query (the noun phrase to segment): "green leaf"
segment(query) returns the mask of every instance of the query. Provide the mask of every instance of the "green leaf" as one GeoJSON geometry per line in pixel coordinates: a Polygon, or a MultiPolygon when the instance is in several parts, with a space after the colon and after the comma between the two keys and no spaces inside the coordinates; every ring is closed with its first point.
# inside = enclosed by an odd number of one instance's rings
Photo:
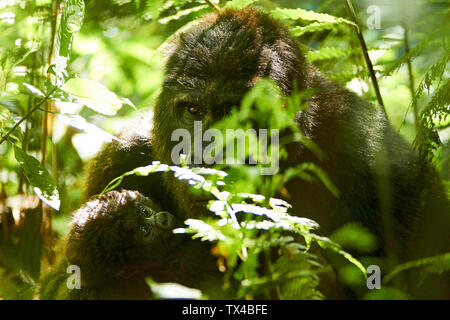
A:
{"type": "Polygon", "coordinates": [[[225,5],[224,8],[238,9],[242,9],[247,7],[256,2],[258,2],[258,0],[230,0],[232,1],[228,1],[225,5]]]}
{"type": "Polygon", "coordinates": [[[450,253],[446,253],[439,255],[425,258],[417,260],[411,261],[397,265],[394,270],[384,277],[383,283],[389,283],[395,276],[401,272],[414,268],[425,267],[425,271],[428,273],[440,274],[445,271],[450,271],[450,253]]]}
{"type": "MultiPolygon", "coordinates": [[[[312,62],[320,60],[324,60],[335,59],[348,56],[355,52],[357,50],[350,48],[343,48],[329,47],[325,47],[323,48],[318,50],[310,51],[306,54],[307,59],[312,62]]],[[[358,47],[357,49],[358,53],[360,50],[358,47]]]]}
{"type": "MultiPolygon", "coordinates": [[[[9,132],[11,128],[15,125],[14,118],[11,112],[8,108],[8,105],[14,101],[5,101],[0,99],[0,137],[9,132]]],[[[6,140],[14,144],[18,141],[22,141],[23,135],[19,125],[10,135],[6,140]]]]}
{"type": "Polygon", "coordinates": [[[67,74],[66,69],[68,62],[74,33],[78,32],[81,28],[84,18],[85,5],[83,0],[68,0],[65,5],[61,17],[60,25],[57,33],[55,45],[55,72],[57,77],[56,84],[59,85],[64,82],[64,78],[67,74]]]}
{"type": "Polygon", "coordinates": [[[209,6],[207,5],[201,5],[195,7],[179,11],[174,15],[169,16],[164,18],[159,19],[158,22],[162,24],[166,24],[170,22],[170,21],[182,19],[180,18],[190,15],[191,13],[201,11],[201,10],[209,8],[209,6]]]}
{"type": "Polygon", "coordinates": [[[326,23],[345,23],[350,25],[357,26],[352,22],[343,18],[337,17],[330,15],[302,9],[299,8],[295,9],[291,9],[275,8],[271,13],[274,18],[279,19],[303,20],[306,21],[316,21],[326,23]]]}
{"type": "Polygon", "coordinates": [[[375,236],[365,227],[361,224],[355,223],[348,223],[343,226],[336,231],[332,234],[331,239],[347,249],[355,250],[361,253],[371,253],[376,249],[377,245],[377,240],[375,236]]]}
{"type": "Polygon", "coordinates": [[[158,161],[153,161],[151,165],[140,167],[138,167],[119,176],[113,179],[105,188],[102,192],[102,194],[103,194],[114,189],[120,185],[125,177],[131,175],[143,176],[147,176],[152,173],[159,172],[165,172],[170,170],[169,166],[165,164],[162,164],[158,161]]]}
{"type": "Polygon", "coordinates": [[[2,130],[7,126],[12,124],[11,114],[9,110],[0,103],[0,129],[2,130]]]}
{"type": "Polygon", "coordinates": [[[328,22],[324,23],[318,22],[314,22],[304,26],[295,26],[289,29],[289,30],[294,36],[299,37],[306,33],[311,33],[318,32],[326,30],[331,30],[336,27],[336,23],[334,22],[328,22]]]}
{"type": "Polygon", "coordinates": [[[185,224],[189,227],[183,228],[178,228],[173,230],[173,233],[178,234],[188,233],[193,234],[193,239],[199,238],[203,241],[215,241],[220,240],[222,241],[226,239],[226,237],[221,231],[216,229],[209,224],[201,220],[195,219],[186,219],[185,224]]]}
{"type": "Polygon", "coordinates": [[[27,154],[16,146],[14,146],[15,156],[16,159],[23,170],[26,178],[33,187],[34,191],[40,199],[50,206],[56,210],[59,210],[60,202],[59,197],[59,193],[55,184],[51,176],[46,169],[41,164],[37,159],[27,154]]]}
{"type": "Polygon", "coordinates": [[[38,45],[34,44],[30,47],[19,47],[9,48],[4,51],[0,51],[0,88],[4,88],[3,87],[10,73],[15,67],[21,63],[32,53],[38,51],[38,45]]]}
{"type": "Polygon", "coordinates": [[[336,243],[326,237],[315,235],[317,234],[309,233],[309,235],[311,239],[318,243],[323,249],[327,249],[337,253],[344,257],[346,259],[357,267],[366,278],[367,278],[366,270],[362,263],[360,262],[350,254],[343,250],[342,249],[339,244],[336,243]]]}
{"type": "Polygon", "coordinates": [[[165,1],[166,0],[153,0],[151,1],[147,1],[146,4],[146,18],[149,19],[155,20],[158,19],[161,13],[162,8],[165,1]]]}
{"type": "Polygon", "coordinates": [[[42,91],[35,87],[30,84],[24,82],[23,85],[24,86],[34,95],[36,95],[40,97],[45,97],[44,93],[42,93],[42,91]]]}
{"type": "Polygon", "coordinates": [[[107,115],[113,115],[121,108],[123,104],[130,104],[129,100],[127,100],[118,96],[114,93],[110,91],[103,85],[93,80],[77,78],[74,78],[67,81],[61,89],[73,96],[80,102],[97,112],[107,115]]]}
{"type": "Polygon", "coordinates": [[[113,140],[118,140],[117,138],[103,130],[92,124],[87,122],[84,118],[79,115],[74,115],[58,114],[57,116],[60,121],[65,124],[71,126],[89,134],[91,134],[101,138],[104,141],[109,143],[113,140]]]}

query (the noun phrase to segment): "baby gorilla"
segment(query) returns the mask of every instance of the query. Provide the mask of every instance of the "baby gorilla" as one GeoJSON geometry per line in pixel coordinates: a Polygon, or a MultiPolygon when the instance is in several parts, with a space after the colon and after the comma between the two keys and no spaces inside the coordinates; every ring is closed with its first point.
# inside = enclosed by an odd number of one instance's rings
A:
{"type": "Polygon", "coordinates": [[[138,192],[122,190],[109,192],[101,196],[92,199],[74,213],[65,249],[65,258],[42,279],[38,295],[42,299],[141,299],[152,298],[151,292],[144,279],[148,275],[158,278],[159,273],[168,262],[168,249],[174,247],[175,238],[172,230],[176,225],[176,220],[173,215],[161,209],[152,199],[145,197],[138,192]],[[69,289],[72,279],[69,266],[78,266],[80,271],[81,289],[69,289]]]}

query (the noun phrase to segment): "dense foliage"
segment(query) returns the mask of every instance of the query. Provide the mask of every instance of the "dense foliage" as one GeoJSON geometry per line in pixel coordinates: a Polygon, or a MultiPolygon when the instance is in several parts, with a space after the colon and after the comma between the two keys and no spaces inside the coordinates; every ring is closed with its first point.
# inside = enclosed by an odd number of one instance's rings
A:
{"type": "MultiPolygon", "coordinates": [[[[299,2],[292,0],[248,0],[216,1],[192,0],[66,0],[0,0],[0,298],[32,298],[32,288],[41,273],[55,262],[55,247],[68,231],[67,224],[73,211],[81,205],[85,178],[84,167],[104,143],[109,143],[129,119],[153,106],[161,85],[164,56],[174,36],[212,10],[214,6],[240,8],[251,5],[259,6],[287,25],[291,33],[299,39],[308,59],[330,78],[344,85],[384,109],[391,123],[418,151],[423,158],[437,165],[450,195],[450,104],[448,72],[450,11],[447,1],[425,0],[411,2],[359,1],[355,8],[349,0],[311,0],[299,2]]],[[[375,242],[370,231],[357,224],[345,225],[333,235],[319,236],[316,232],[319,226],[310,219],[297,217],[287,202],[276,198],[283,190],[283,185],[293,177],[320,181],[333,194],[340,193],[319,167],[305,162],[283,173],[268,177],[258,174],[258,167],[238,166],[212,169],[190,168],[182,162],[181,166],[169,166],[155,162],[126,174],[148,175],[158,171],[172,171],[178,179],[189,180],[192,187],[210,192],[216,199],[207,204],[212,216],[205,220],[188,219],[185,227],[175,231],[216,243],[213,251],[224,274],[224,287],[233,279],[240,283],[236,298],[320,299],[325,297],[318,287],[321,277],[329,271],[321,256],[328,251],[336,253],[347,261],[337,275],[351,287],[358,298],[408,298],[408,294],[389,286],[402,271],[411,268],[422,268],[425,274],[448,272],[450,257],[446,255],[400,265],[384,279],[383,290],[367,292],[365,285],[366,266],[383,263],[368,255],[375,242]],[[348,252],[361,257],[356,260],[348,252]]],[[[291,139],[302,142],[316,154],[322,153],[305,138],[292,121],[295,107],[312,93],[296,92],[288,100],[286,109],[275,86],[270,81],[260,81],[245,98],[239,112],[233,112],[217,125],[219,129],[240,127],[249,129],[256,121],[260,127],[292,130],[291,139]],[[246,112],[250,105],[257,105],[257,112],[246,112]]],[[[162,297],[173,296],[174,289],[181,296],[198,297],[195,292],[165,287],[148,279],[149,285],[162,297]]],[[[285,157],[284,145],[290,141],[281,141],[280,159],[285,157]]],[[[110,185],[121,183],[120,177],[110,185]]]]}

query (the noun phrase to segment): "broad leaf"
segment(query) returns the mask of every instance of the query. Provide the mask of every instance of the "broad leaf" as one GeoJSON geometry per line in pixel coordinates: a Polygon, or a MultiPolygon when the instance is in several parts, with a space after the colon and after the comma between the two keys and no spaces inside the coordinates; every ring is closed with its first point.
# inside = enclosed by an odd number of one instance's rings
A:
{"type": "Polygon", "coordinates": [[[113,140],[118,140],[117,138],[103,130],[92,124],[87,122],[84,118],[79,115],[74,115],[58,114],[57,116],[60,121],[65,124],[71,126],[89,134],[91,134],[101,138],[104,142],[110,142],[113,140]]]}
{"type": "Polygon", "coordinates": [[[60,24],[56,38],[55,49],[55,64],[56,62],[55,70],[57,78],[56,84],[60,85],[64,82],[64,78],[67,74],[66,69],[68,62],[74,33],[79,31],[83,23],[85,6],[83,0],[68,0],[66,3],[62,13],[60,24]]]}
{"type": "Polygon", "coordinates": [[[123,104],[129,104],[133,106],[128,99],[121,98],[114,93],[110,91],[103,85],[93,80],[78,78],[74,78],[67,81],[61,89],[66,92],[91,109],[100,113],[107,115],[114,115],[121,108],[123,104]]]}
{"type": "Polygon", "coordinates": [[[55,184],[55,183],[46,168],[43,167],[39,161],[35,158],[27,154],[15,145],[14,147],[15,157],[24,172],[25,176],[29,182],[34,188],[33,189],[39,198],[47,204],[56,210],[59,210],[60,202],[59,197],[59,193],[55,184]]]}

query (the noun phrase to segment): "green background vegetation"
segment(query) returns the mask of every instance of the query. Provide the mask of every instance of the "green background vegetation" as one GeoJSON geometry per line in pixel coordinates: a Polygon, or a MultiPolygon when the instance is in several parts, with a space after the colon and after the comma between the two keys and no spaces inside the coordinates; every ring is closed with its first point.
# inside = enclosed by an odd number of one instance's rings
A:
{"type": "MultiPolygon", "coordinates": [[[[173,0],[105,0],[67,1],[78,10],[76,15],[67,11],[65,3],[57,0],[0,0],[0,136],[6,139],[0,146],[0,210],[23,207],[26,202],[23,197],[37,193],[52,207],[60,207],[58,212],[46,208],[39,223],[47,228],[39,243],[43,251],[23,245],[8,251],[6,241],[0,242],[0,298],[30,298],[30,290],[21,293],[22,283],[31,284],[37,279],[42,268],[48,268],[54,258],[53,245],[67,233],[71,212],[81,206],[85,180],[85,165],[93,157],[110,134],[117,134],[128,121],[141,113],[152,109],[163,78],[164,54],[173,35],[212,10],[206,1],[173,0]],[[36,110],[10,134],[11,129],[37,106],[36,110]],[[67,68],[60,60],[68,59],[67,68]],[[54,90],[54,84],[63,87],[54,90]]],[[[365,0],[355,2],[355,10],[379,86],[382,99],[389,121],[403,137],[415,146],[422,156],[434,162],[448,185],[450,180],[450,138],[448,61],[450,53],[449,42],[449,1],[428,0],[406,1],[365,0]],[[380,29],[369,29],[367,23],[372,18],[366,9],[373,4],[380,9],[380,29]]],[[[347,8],[348,0],[287,0],[271,1],[234,0],[219,2],[220,6],[243,7],[251,4],[265,9],[284,22],[299,40],[306,55],[324,74],[375,103],[379,103],[353,22],[355,18],[347,8]]],[[[277,298],[319,298],[323,296],[315,289],[322,269],[315,268],[316,257],[300,253],[294,262],[311,273],[290,276],[300,282],[278,292],[277,298]]],[[[241,280],[248,280],[238,296],[250,298],[264,283],[282,281],[256,273],[256,255],[266,249],[255,245],[254,254],[236,271],[241,280]]],[[[241,249],[252,247],[238,241],[242,235],[231,229],[220,229],[215,222],[209,222],[228,237],[219,248],[228,255],[226,263],[231,271],[236,260],[243,259],[241,249]]],[[[356,238],[362,247],[346,249],[369,251],[372,244],[371,234],[359,226],[349,225],[331,238],[344,246],[356,238]]],[[[259,182],[248,173],[238,172],[234,192],[258,193],[270,197],[276,190],[256,187],[259,182]]],[[[295,243],[289,250],[300,251],[311,241],[327,246],[309,234],[304,226],[298,228],[305,241],[301,244],[291,239],[278,238],[282,248],[295,243]]],[[[407,294],[388,288],[381,293],[360,294],[360,298],[405,298],[407,294]]],[[[349,284],[361,281],[361,275],[352,264],[340,274],[349,284]]],[[[248,238],[274,244],[280,234],[275,227],[266,238],[248,233],[248,238]]],[[[270,270],[288,270],[293,261],[286,262],[280,258],[270,270]]],[[[198,220],[186,232],[199,232],[198,220]]],[[[283,177],[274,177],[275,185],[282,185],[283,177]]],[[[258,210],[250,208],[248,212],[256,214],[258,210]]]]}

